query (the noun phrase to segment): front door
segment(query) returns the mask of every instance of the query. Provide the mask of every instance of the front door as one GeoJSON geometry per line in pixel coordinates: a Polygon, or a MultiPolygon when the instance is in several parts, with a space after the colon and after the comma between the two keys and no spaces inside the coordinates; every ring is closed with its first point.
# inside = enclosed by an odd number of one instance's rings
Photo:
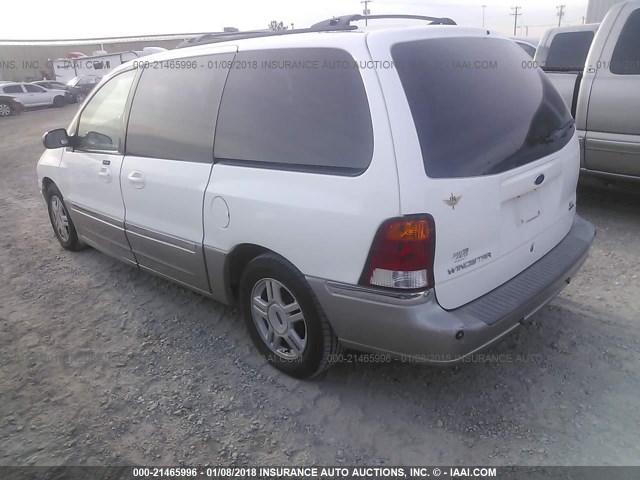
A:
{"type": "Polygon", "coordinates": [[[115,76],[103,85],[84,108],[74,129],[75,135],[72,147],[63,152],[61,168],[65,173],[64,182],[61,188],[80,238],[90,245],[113,256],[136,264],[124,232],[124,207],[120,187],[120,170],[122,166],[127,102],[136,72],[131,70],[115,76]]]}

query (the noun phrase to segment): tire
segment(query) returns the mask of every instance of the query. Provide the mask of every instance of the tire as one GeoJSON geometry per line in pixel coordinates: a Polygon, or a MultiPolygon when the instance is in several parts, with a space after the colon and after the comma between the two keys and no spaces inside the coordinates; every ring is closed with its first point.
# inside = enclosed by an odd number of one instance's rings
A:
{"type": "Polygon", "coordinates": [[[88,95],[84,92],[81,92],[76,95],[76,99],[77,103],[83,103],[87,96],[88,95]]]}
{"type": "Polygon", "coordinates": [[[53,101],[53,106],[57,108],[63,107],[66,103],[64,97],[60,96],[56,96],[53,101]]]}
{"type": "Polygon", "coordinates": [[[64,249],[72,251],[77,251],[87,247],[78,237],[76,230],[63,198],[59,190],[55,184],[50,184],[45,191],[49,216],[54,233],[60,244],[64,249]]]}
{"type": "Polygon", "coordinates": [[[342,348],[314,294],[301,272],[290,263],[281,257],[272,253],[266,253],[249,262],[242,275],[239,295],[240,307],[243,317],[255,346],[271,365],[290,376],[300,379],[309,378],[319,374],[328,368],[336,361],[342,348]]]}
{"type": "Polygon", "coordinates": [[[4,102],[0,102],[0,117],[5,117],[10,115],[14,112],[10,104],[4,102]]]}

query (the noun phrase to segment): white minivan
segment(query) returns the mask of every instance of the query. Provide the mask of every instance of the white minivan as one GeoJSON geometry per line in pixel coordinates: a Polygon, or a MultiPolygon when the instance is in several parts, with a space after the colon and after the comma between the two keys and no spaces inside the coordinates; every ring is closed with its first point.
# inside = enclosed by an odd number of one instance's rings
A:
{"type": "Polygon", "coordinates": [[[397,358],[450,365],[492,344],[534,314],[567,284],[585,260],[595,234],[594,227],[576,215],[576,187],[579,170],[579,146],[570,112],[542,71],[521,67],[529,56],[511,40],[488,31],[454,26],[450,20],[426,18],[430,25],[358,28],[350,23],[360,16],[340,17],[301,31],[239,33],[205,37],[200,45],[173,50],[125,64],[104,78],[67,128],[50,131],[42,138],[46,149],[38,164],[38,183],[46,199],[54,232],[64,249],[77,250],[87,245],[227,304],[238,304],[257,349],[276,367],[298,378],[313,376],[342,358],[343,347],[368,353],[375,359],[397,358]]]}

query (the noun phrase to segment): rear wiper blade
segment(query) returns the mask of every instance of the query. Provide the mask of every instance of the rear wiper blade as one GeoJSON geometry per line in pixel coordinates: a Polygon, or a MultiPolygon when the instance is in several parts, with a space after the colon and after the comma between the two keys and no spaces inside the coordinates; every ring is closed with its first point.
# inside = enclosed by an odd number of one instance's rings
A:
{"type": "Polygon", "coordinates": [[[569,122],[550,133],[543,141],[542,143],[553,143],[560,139],[565,138],[567,134],[575,124],[575,122],[572,118],[569,122]]]}

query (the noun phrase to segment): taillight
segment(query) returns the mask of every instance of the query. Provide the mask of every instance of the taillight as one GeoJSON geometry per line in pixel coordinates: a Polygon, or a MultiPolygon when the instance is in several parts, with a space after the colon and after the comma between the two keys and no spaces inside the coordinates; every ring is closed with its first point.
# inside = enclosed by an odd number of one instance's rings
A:
{"type": "Polygon", "coordinates": [[[360,280],[360,284],[399,289],[425,289],[433,287],[433,264],[435,249],[435,226],[433,218],[429,215],[416,215],[396,218],[385,221],[379,228],[374,239],[364,271],[360,280]]]}

